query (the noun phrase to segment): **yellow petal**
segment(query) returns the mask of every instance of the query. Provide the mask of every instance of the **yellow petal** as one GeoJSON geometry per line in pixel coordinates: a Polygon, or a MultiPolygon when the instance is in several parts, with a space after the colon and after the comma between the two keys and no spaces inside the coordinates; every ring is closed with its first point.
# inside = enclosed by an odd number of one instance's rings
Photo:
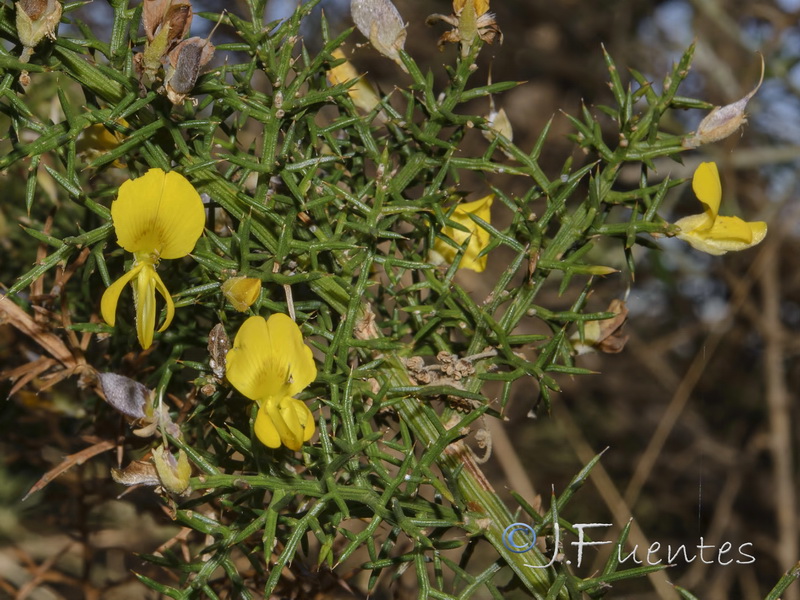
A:
{"type": "Polygon", "coordinates": [[[112,203],[111,212],[114,226],[120,245],[127,251],[139,254],[152,254],[156,258],[172,259],[181,257],[191,252],[203,230],[205,214],[200,196],[189,182],[177,172],[166,173],[160,169],[150,169],[145,175],[137,179],[125,181],[120,188],[118,198],[112,203]]]}
{"type": "Polygon", "coordinates": [[[265,401],[260,405],[254,426],[254,431],[259,440],[268,447],[273,448],[278,448],[281,444],[281,439],[279,433],[268,414],[265,401]]]}
{"type": "Polygon", "coordinates": [[[301,448],[303,440],[303,428],[300,423],[297,412],[291,402],[301,402],[289,397],[285,397],[275,402],[270,401],[265,403],[268,412],[279,433],[282,443],[289,449],[296,451],[301,448]]]}
{"type": "Polygon", "coordinates": [[[278,313],[272,315],[268,320],[255,316],[246,320],[236,335],[233,348],[227,353],[227,378],[239,392],[253,400],[261,400],[266,398],[292,396],[298,393],[310,384],[316,377],[316,368],[311,350],[304,343],[299,327],[286,315],[278,313]]]}
{"type": "Polygon", "coordinates": [[[716,217],[719,211],[722,195],[721,185],[718,170],[716,164],[712,162],[704,162],[699,165],[694,174],[693,179],[692,186],[696,196],[702,203],[706,205],[706,212],[712,222],[716,217]]]}
{"type": "Polygon", "coordinates": [[[763,222],[746,222],[737,217],[718,217],[712,229],[707,231],[682,233],[677,236],[692,245],[696,249],[714,255],[722,255],[730,251],[740,251],[757,245],[765,238],[767,231],[767,225],[763,222]]]}
{"type": "MultiPolygon", "coordinates": [[[[278,435],[281,443],[290,449],[296,451],[300,450],[303,442],[309,440],[313,435],[315,429],[313,417],[307,406],[302,402],[290,397],[279,398],[271,398],[262,403],[259,413],[259,419],[264,412],[266,416],[261,420],[268,421],[278,435]]],[[[269,441],[275,441],[273,436],[269,441]]]]}
{"type": "Polygon", "coordinates": [[[166,316],[163,324],[158,331],[163,332],[171,323],[174,317],[175,307],[171,296],[157,272],[153,269],[152,274],[156,289],[162,296],[164,298],[166,306],[166,316]]]}
{"type": "Polygon", "coordinates": [[[233,277],[222,283],[222,292],[226,298],[237,311],[244,312],[257,300],[261,289],[261,282],[259,279],[246,277],[233,277]]]}
{"type": "MultiPolygon", "coordinates": [[[[493,193],[481,199],[456,207],[449,219],[469,230],[463,231],[450,226],[443,227],[441,234],[461,245],[469,238],[469,242],[459,264],[459,268],[466,268],[481,273],[486,267],[488,256],[478,256],[490,243],[490,234],[476,223],[469,215],[474,215],[488,223],[491,217],[490,210],[494,197],[493,193]]],[[[434,244],[433,252],[438,254],[447,262],[452,263],[458,250],[442,240],[437,239],[434,244]]]]}
{"type": "Polygon", "coordinates": [[[303,401],[295,400],[292,405],[297,414],[297,417],[303,429],[302,441],[309,441],[315,432],[315,422],[312,413],[306,404],[303,401]]]}
{"type": "Polygon", "coordinates": [[[143,263],[140,263],[135,266],[127,273],[118,279],[110,286],[106,289],[101,300],[101,314],[106,323],[113,327],[115,324],[115,315],[120,295],[126,284],[130,282],[139,272],[143,267],[143,263]]]}
{"type": "Polygon", "coordinates": [[[453,8],[456,15],[462,10],[463,10],[467,2],[472,2],[474,5],[476,15],[479,16],[485,13],[489,10],[489,0],[453,0],[453,8]]]}
{"type": "Polygon", "coordinates": [[[153,266],[144,262],[143,267],[138,275],[134,289],[134,299],[136,310],[136,321],[137,337],[143,349],[148,349],[152,343],[155,327],[156,308],[155,301],[155,271],[153,266]]]}
{"type": "MultiPolygon", "coordinates": [[[[327,76],[329,83],[332,85],[344,84],[353,80],[358,80],[348,88],[348,93],[356,107],[368,113],[380,103],[380,99],[370,84],[365,81],[349,61],[345,62],[329,70],[327,76]]],[[[336,48],[332,54],[335,59],[345,59],[345,56],[341,49],[336,48]]]]}
{"type": "Polygon", "coordinates": [[[136,318],[137,336],[143,349],[147,349],[152,344],[157,310],[155,294],[157,290],[165,300],[167,312],[165,320],[158,332],[164,331],[174,318],[174,303],[162,280],[152,264],[145,262],[141,264],[134,291],[134,299],[136,306],[136,318]]]}

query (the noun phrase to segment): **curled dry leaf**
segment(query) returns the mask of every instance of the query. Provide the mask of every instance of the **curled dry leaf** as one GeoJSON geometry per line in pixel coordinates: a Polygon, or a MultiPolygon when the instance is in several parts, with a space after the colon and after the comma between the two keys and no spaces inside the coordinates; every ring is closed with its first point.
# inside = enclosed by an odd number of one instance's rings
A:
{"type": "Polygon", "coordinates": [[[399,54],[399,50],[403,50],[407,34],[403,20],[395,5],[389,0],[351,0],[351,14],[354,22],[361,33],[368,38],[375,49],[385,56],[392,59],[406,71],[399,54]]]}
{"type": "Polygon", "coordinates": [[[192,10],[189,0],[144,0],[142,15],[143,28],[149,42],[153,42],[162,31],[167,30],[165,34],[172,46],[188,34],[193,16],[192,10]]]}
{"type": "Polygon", "coordinates": [[[738,130],[747,121],[745,111],[747,104],[760,88],[763,82],[765,66],[763,56],[761,56],[761,71],[760,80],[753,90],[739,100],[735,102],[722,107],[715,107],[700,123],[696,132],[686,137],[682,142],[683,148],[696,148],[704,144],[715,142],[726,138],[738,130]]]}
{"type": "Polygon", "coordinates": [[[111,475],[115,482],[128,486],[140,485],[155,486],[161,483],[154,463],[149,461],[135,460],[122,469],[111,468],[111,475]]]}
{"type": "Polygon", "coordinates": [[[627,318],[628,310],[626,304],[623,300],[613,299],[606,312],[611,312],[615,315],[607,319],[585,322],[583,330],[583,342],[579,333],[573,334],[570,339],[575,353],[580,355],[595,351],[612,354],[618,353],[622,351],[629,337],[622,334],[621,329],[627,318]]]}
{"type": "Polygon", "coordinates": [[[167,96],[173,104],[180,104],[193,89],[201,70],[213,57],[215,48],[208,40],[197,37],[193,37],[181,42],[169,53],[165,76],[165,88],[167,96]]]}

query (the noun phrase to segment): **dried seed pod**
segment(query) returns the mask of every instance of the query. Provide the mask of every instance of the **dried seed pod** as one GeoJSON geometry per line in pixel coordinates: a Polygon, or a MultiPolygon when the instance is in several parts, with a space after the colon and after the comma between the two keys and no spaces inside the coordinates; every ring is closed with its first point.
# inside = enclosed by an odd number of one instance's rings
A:
{"type": "Polygon", "coordinates": [[[24,63],[28,62],[33,52],[33,48],[46,36],[53,40],[56,39],[56,29],[62,14],[62,4],[57,0],[20,0],[16,5],[16,25],[18,37],[24,48],[19,60],[24,63]]]}
{"type": "Polygon", "coordinates": [[[399,50],[403,50],[407,34],[403,20],[397,9],[390,0],[351,0],[351,14],[354,22],[361,33],[368,38],[375,49],[386,57],[390,58],[406,70],[399,55],[399,50]]]}
{"type": "Polygon", "coordinates": [[[701,145],[718,141],[726,138],[739,129],[746,121],[745,109],[748,102],[759,90],[764,78],[764,60],[762,55],[761,60],[761,75],[758,83],[753,90],[738,101],[722,107],[715,107],[700,123],[696,132],[685,138],[682,142],[683,148],[695,148],[701,145]]]}
{"type": "Polygon", "coordinates": [[[167,97],[174,104],[180,104],[193,89],[201,70],[213,57],[215,48],[209,41],[198,37],[192,37],[180,43],[169,53],[164,82],[167,97]]]}

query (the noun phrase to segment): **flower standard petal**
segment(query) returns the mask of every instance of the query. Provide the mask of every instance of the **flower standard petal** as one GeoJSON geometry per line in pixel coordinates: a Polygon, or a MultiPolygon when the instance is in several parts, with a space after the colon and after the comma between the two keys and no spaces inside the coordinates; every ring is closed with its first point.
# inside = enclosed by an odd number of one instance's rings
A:
{"type": "Polygon", "coordinates": [[[119,278],[110,286],[106,289],[101,300],[101,314],[106,323],[113,327],[115,324],[115,314],[120,295],[126,284],[130,282],[139,272],[143,267],[145,263],[139,263],[123,276],[119,278]]]}
{"type": "Polygon", "coordinates": [[[267,323],[273,353],[282,353],[286,358],[288,365],[289,380],[288,378],[289,390],[287,396],[294,396],[304,389],[316,379],[317,371],[312,351],[303,341],[302,333],[296,323],[286,315],[279,312],[270,316],[267,323]]]}
{"type": "Polygon", "coordinates": [[[198,193],[184,177],[176,172],[166,173],[160,169],[150,169],[145,175],[137,179],[125,181],[120,188],[118,198],[112,203],[111,212],[119,243],[125,250],[138,254],[151,254],[158,258],[172,259],[181,257],[191,252],[203,230],[205,216],[202,201],[198,193]]]}
{"type": "Polygon", "coordinates": [[[694,174],[692,182],[693,190],[699,201],[706,206],[705,213],[707,216],[707,222],[700,226],[711,227],[718,214],[722,196],[721,184],[718,170],[716,164],[712,162],[704,162],[699,165],[694,174]]]}
{"type": "Polygon", "coordinates": [[[285,395],[288,390],[288,366],[284,361],[279,349],[274,350],[267,322],[263,317],[254,316],[247,319],[240,328],[235,337],[233,346],[226,356],[226,375],[231,384],[241,393],[252,400],[258,400],[285,395]]]}
{"type": "Polygon", "coordinates": [[[299,327],[286,315],[278,313],[273,315],[267,320],[257,316],[248,318],[237,333],[233,347],[227,354],[227,376],[229,381],[244,395],[253,400],[275,397],[291,396],[300,392],[316,378],[316,368],[311,350],[304,344],[299,327]]]}

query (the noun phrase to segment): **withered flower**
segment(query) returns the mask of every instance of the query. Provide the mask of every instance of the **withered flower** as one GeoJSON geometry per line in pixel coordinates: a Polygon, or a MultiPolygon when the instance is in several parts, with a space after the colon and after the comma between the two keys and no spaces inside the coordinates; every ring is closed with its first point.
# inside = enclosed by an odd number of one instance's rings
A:
{"type": "Polygon", "coordinates": [[[612,354],[618,353],[622,351],[628,339],[628,335],[623,335],[621,330],[627,318],[628,312],[626,304],[623,300],[613,299],[609,305],[606,312],[614,313],[614,316],[607,319],[584,322],[582,337],[578,331],[570,337],[574,353],[580,355],[595,351],[612,354]]]}
{"type": "Polygon", "coordinates": [[[354,22],[361,33],[368,38],[375,49],[385,56],[393,60],[405,70],[406,69],[399,55],[399,50],[403,50],[407,34],[404,22],[398,10],[390,0],[351,0],[351,15],[354,22]]]}
{"type": "Polygon", "coordinates": [[[760,88],[764,77],[764,60],[762,55],[760,80],[753,90],[736,102],[720,107],[716,107],[700,122],[697,131],[683,139],[682,144],[683,148],[695,148],[701,145],[718,141],[726,138],[738,130],[746,121],[745,109],[750,100],[760,88]]]}
{"type": "Polygon", "coordinates": [[[166,67],[164,84],[167,96],[172,103],[176,105],[182,103],[187,95],[192,91],[202,68],[212,60],[216,48],[208,40],[197,37],[193,37],[179,43],[169,54],[166,67]]]}
{"type": "Polygon", "coordinates": [[[502,44],[502,34],[495,19],[495,15],[489,11],[489,0],[453,0],[453,14],[448,16],[439,14],[430,15],[426,21],[429,26],[442,20],[455,28],[445,33],[440,37],[438,44],[440,51],[446,43],[459,43],[462,57],[466,57],[469,53],[475,39],[479,38],[490,45],[497,37],[502,44]]]}
{"type": "Polygon", "coordinates": [[[147,40],[143,53],[137,53],[134,57],[134,63],[140,75],[144,75],[154,80],[161,65],[166,58],[168,53],[188,34],[193,16],[190,0],[144,0],[142,16],[143,27],[147,40]]]}

